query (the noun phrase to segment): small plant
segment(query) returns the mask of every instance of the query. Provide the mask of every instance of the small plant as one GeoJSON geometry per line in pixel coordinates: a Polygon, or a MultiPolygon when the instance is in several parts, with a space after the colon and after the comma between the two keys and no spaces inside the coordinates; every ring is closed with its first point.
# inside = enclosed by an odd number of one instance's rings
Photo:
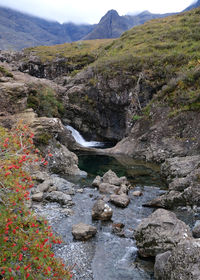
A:
{"type": "Polygon", "coordinates": [[[13,78],[13,74],[7,70],[7,69],[2,66],[0,66],[0,76],[3,75],[1,76],[9,77],[13,78]]]}
{"type": "Polygon", "coordinates": [[[134,120],[132,121],[137,121],[141,119],[142,117],[143,116],[135,115],[134,115],[132,119],[134,120]]]}

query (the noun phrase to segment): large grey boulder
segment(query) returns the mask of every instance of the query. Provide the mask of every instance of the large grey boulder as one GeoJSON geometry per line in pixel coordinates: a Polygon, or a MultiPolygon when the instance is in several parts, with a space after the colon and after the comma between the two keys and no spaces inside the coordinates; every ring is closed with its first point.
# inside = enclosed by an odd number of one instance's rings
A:
{"type": "Polygon", "coordinates": [[[200,239],[190,239],[182,242],[177,245],[171,252],[167,252],[161,255],[157,255],[154,270],[154,275],[156,280],[200,280],[200,239]]]}
{"type": "Polygon", "coordinates": [[[80,224],[73,225],[72,230],[72,234],[76,240],[87,240],[92,237],[97,233],[97,231],[96,227],[82,223],[78,223],[80,224]]]}
{"type": "Polygon", "coordinates": [[[110,183],[101,183],[99,186],[99,191],[100,193],[109,194],[115,193],[120,190],[119,186],[108,184],[110,183]]]}
{"type": "Polygon", "coordinates": [[[127,181],[126,177],[120,177],[120,178],[111,170],[108,171],[103,175],[102,179],[103,183],[107,183],[113,185],[119,186],[123,184],[128,185],[128,181],[127,181]]]}
{"type": "Polygon", "coordinates": [[[112,208],[106,203],[101,199],[99,199],[94,205],[92,209],[92,218],[96,220],[110,220],[112,216],[113,212],[112,208]]]}
{"type": "Polygon", "coordinates": [[[117,206],[124,208],[127,207],[130,201],[129,197],[125,194],[117,195],[114,194],[110,196],[110,201],[117,206]]]}
{"type": "Polygon", "coordinates": [[[49,193],[48,192],[46,196],[45,195],[45,199],[52,202],[56,202],[62,205],[72,205],[73,203],[72,204],[72,199],[70,195],[64,194],[63,192],[57,191],[53,191],[49,193]]]}
{"type": "Polygon", "coordinates": [[[153,257],[159,254],[173,249],[179,242],[192,237],[192,234],[189,227],[183,222],[176,218],[176,215],[173,213],[163,209],[158,209],[152,214],[147,218],[144,219],[135,230],[135,234],[136,244],[138,248],[139,255],[143,257],[153,257]]]}

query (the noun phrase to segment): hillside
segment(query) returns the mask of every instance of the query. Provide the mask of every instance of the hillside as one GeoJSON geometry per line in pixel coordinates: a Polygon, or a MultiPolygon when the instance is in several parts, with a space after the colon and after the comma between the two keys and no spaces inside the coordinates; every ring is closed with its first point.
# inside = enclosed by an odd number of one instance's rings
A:
{"type": "Polygon", "coordinates": [[[67,23],[61,24],[57,22],[49,21],[36,17],[25,14],[11,9],[0,7],[0,50],[19,50],[23,48],[31,46],[44,45],[49,45],[60,44],[75,41],[80,39],[87,34],[93,29],[94,25],[78,25],[71,23],[67,23]]]}
{"type": "Polygon", "coordinates": [[[113,38],[119,37],[124,32],[132,27],[143,23],[153,18],[157,18],[166,16],[169,14],[158,15],[160,14],[152,14],[148,12],[144,12],[136,16],[119,16],[116,11],[110,11],[100,20],[99,24],[95,25],[83,24],[77,25],[73,23],[67,23],[61,24],[57,22],[47,20],[22,13],[8,8],[0,7],[0,50],[20,50],[24,48],[41,45],[47,45],[64,44],[62,43],[77,41],[82,39],[86,40],[90,39],[113,38]]]}
{"type": "MultiPolygon", "coordinates": [[[[63,97],[63,101],[66,105],[66,119],[70,121],[72,125],[84,133],[99,139],[118,141],[128,134],[134,124],[145,119],[149,121],[153,109],[166,106],[165,117],[175,118],[184,113],[199,112],[200,107],[199,94],[199,72],[200,50],[199,46],[200,34],[199,18],[200,8],[181,14],[151,21],[127,31],[118,39],[107,41],[90,41],[86,44],[82,42],[58,46],[33,48],[25,50],[23,57],[23,62],[20,69],[38,77],[54,79],[58,76],[60,82],[66,85],[66,96],[63,97]]],[[[177,139],[183,138],[184,133],[175,131],[171,134],[177,135],[177,139]]],[[[197,139],[196,130],[190,135],[191,139],[197,139]]],[[[156,115],[159,121],[159,109],[156,115]]],[[[199,141],[195,140],[194,148],[199,141]]]]}

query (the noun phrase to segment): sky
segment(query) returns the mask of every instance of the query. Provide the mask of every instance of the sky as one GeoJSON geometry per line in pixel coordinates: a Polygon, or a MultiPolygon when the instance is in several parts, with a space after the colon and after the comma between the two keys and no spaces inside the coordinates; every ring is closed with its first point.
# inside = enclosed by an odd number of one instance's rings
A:
{"type": "Polygon", "coordinates": [[[65,22],[84,23],[89,23],[91,24],[98,23],[101,18],[108,10],[113,9],[117,10],[120,15],[130,14],[134,14],[146,10],[148,10],[153,13],[180,12],[192,3],[198,1],[192,0],[169,0],[165,1],[159,0],[125,0],[121,1],[117,0],[53,0],[0,0],[0,6],[4,6],[8,7],[24,12],[44,18],[58,21],[61,23],[65,22]]]}

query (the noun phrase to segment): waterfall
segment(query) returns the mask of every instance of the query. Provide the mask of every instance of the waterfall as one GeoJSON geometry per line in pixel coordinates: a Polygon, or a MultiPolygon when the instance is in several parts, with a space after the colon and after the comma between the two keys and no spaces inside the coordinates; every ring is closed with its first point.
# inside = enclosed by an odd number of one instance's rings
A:
{"type": "Polygon", "coordinates": [[[72,132],[72,135],[78,144],[79,143],[81,146],[86,147],[103,147],[104,145],[104,143],[102,142],[90,141],[86,141],[78,131],[72,127],[68,125],[65,127],[72,132]]]}

